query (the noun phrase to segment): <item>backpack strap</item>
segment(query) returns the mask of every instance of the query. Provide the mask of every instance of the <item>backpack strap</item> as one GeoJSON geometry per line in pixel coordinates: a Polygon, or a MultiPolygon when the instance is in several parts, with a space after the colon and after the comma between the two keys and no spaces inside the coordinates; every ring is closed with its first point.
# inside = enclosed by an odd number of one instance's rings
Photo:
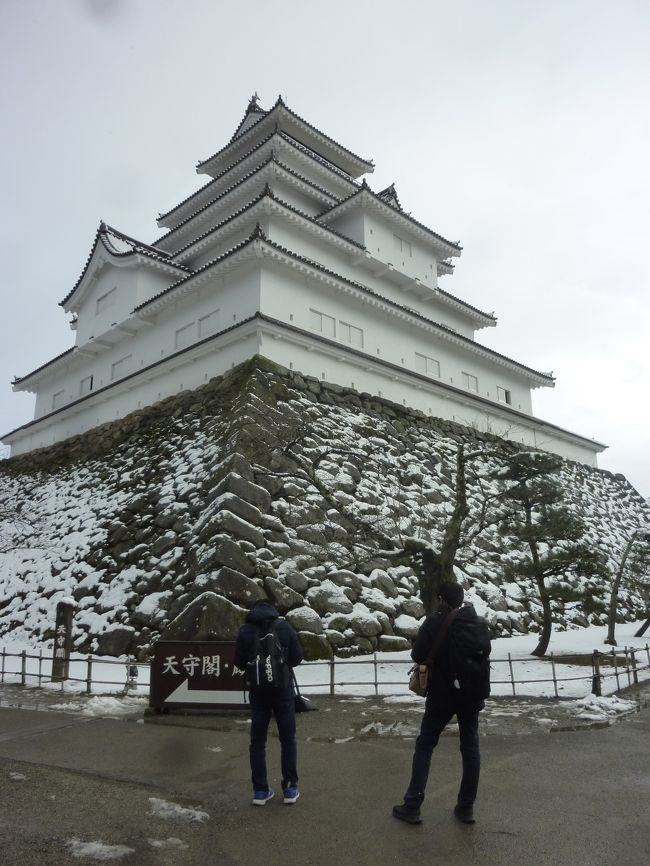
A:
{"type": "Polygon", "coordinates": [[[427,667],[431,668],[442,643],[453,621],[458,614],[461,608],[459,607],[450,611],[443,621],[439,630],[433,642],[429,653],[424,663],[427,667]]]}

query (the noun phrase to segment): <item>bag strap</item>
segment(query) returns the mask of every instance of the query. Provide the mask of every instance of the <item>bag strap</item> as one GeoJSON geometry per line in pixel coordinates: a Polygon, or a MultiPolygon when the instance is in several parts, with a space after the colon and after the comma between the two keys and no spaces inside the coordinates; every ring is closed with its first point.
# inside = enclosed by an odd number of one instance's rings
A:
{"type": "Polygon", "coordinates": [[[424,663],[428,667],[432,667],[436,656],[451,624],[458,614],[461,608],[459,607],[452,610],[444,619],[433,643],[430,651],[424,663]]]}

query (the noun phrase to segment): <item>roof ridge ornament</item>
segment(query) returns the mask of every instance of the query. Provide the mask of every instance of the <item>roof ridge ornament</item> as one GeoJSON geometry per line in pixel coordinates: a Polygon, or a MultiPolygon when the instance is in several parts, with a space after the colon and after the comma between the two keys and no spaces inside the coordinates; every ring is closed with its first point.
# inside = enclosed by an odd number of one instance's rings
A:
{"type": "Polygon", "coordinates": [[[259,104],[259,96],[256,90],[251,97],[248,104],[246,111],[247,114],[253,112],[259,112],[263,111],[259,104]]]}
{"type": "Polygon", "coordinates": [[[249,240],[268,240],[258,221],[255,226],[255,227],[251,235],[249,240]]]}
{"type": "Polygon", "coordinates": [[[386,188],[377,193],[378,198],[391,206],[395,207],[401,211],[403,210],[397,194],[394,181],[386,188]]]}

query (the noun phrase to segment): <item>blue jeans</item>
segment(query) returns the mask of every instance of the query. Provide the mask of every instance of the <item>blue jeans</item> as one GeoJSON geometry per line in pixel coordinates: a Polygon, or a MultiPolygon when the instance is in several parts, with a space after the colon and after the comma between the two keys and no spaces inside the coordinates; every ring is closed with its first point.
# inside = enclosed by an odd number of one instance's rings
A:
{"type": "Polygon", "coordinates": [[[413,757],[411,779],[404,800],[406,805],[413,808],[419,808],[424,799],[433,750],[438,743],[440,735],[455,714],[458,720],[463,773],[457,800],[458,805],[463,809],[472,807],[476,798],[480,771],[480,758],[478,728],[479,707],[455,705],[451,697],[433,692],[427,696],[420,734],[417,738],[413,757]]]}
{"type": "Polygon", "coordinates": [[[296,786],[298,781],[295,709],[293,690],[279,692],[279,694],[250,691],[251,720],[250,743],[250,761],[253,787],[255,791],[269,791],[266,764],[266,741],[271,715],[275,716],[281,748],[282,788],[296,786]]]}

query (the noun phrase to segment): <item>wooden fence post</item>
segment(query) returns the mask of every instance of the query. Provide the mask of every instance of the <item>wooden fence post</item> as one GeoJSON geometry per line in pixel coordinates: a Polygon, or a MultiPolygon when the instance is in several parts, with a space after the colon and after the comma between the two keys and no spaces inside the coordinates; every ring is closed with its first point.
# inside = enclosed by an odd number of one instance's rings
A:
{"type": "Polygon", "coordinates": [[[330,661],[330,695],[334,696],[335,692],[335,665],[334,656],[330,661]]]}
{"type": "Polygon", "coordinates": [[[634,684],[638,684],[639,681],[638,676],[636,657],[636,651],[634,648],[630,648],[630,653],[632,669],[632,675],[634,684]]]}
{"type": "Polygon", "coordinates": [[[592,666],[593,670],[592,685],[592,694],[598,697],[602,695],[601,683],[600,666],[599,658],[600,654],[598,650],[594,650],[592,656],[592,666]]]}
{"type": "Polygon", "coordinates": [[[551,652],[550,657],[551,661],[552,673],[555,697],[558,698],[559,696],[558,692],[558,688],[556,674],[555,664],[553,652],[551,652]]]}
{"type": "Polygon", "coordinates": [[[512,692],[513,696],[516,696],[515,681],[514,677],[512,661],[511,657],[511,653],[508,653],[508,660],[511,682],[512,692]]]}
{"type": "Polygon", "coordinates": [[[620,683],[618,667],[616,653],[614,649],[612,649],[611,652],[616,680],[617,686],[617,691],[620,690],[620,683]]]}
{"type": "Polygon", "coordinates": [[[21,665],[21,685],[24,686],[26,685],[26,650],[23,650],[21,654],[22,658],[21,665]]]}
{"type": "Polygon", "coordinates": [[[91,694],[92,688],[92,657],[90,654],[88,655],[87,664],[86,692],[87,694],[91,694]]]}
{"type": "Polygon", "coordinates": [[[374,682],[375,696],[378,696],[378,672],[377,655],[376,650],[373,654],[374,658],[373,657],[374,673],[374,682]]]}

